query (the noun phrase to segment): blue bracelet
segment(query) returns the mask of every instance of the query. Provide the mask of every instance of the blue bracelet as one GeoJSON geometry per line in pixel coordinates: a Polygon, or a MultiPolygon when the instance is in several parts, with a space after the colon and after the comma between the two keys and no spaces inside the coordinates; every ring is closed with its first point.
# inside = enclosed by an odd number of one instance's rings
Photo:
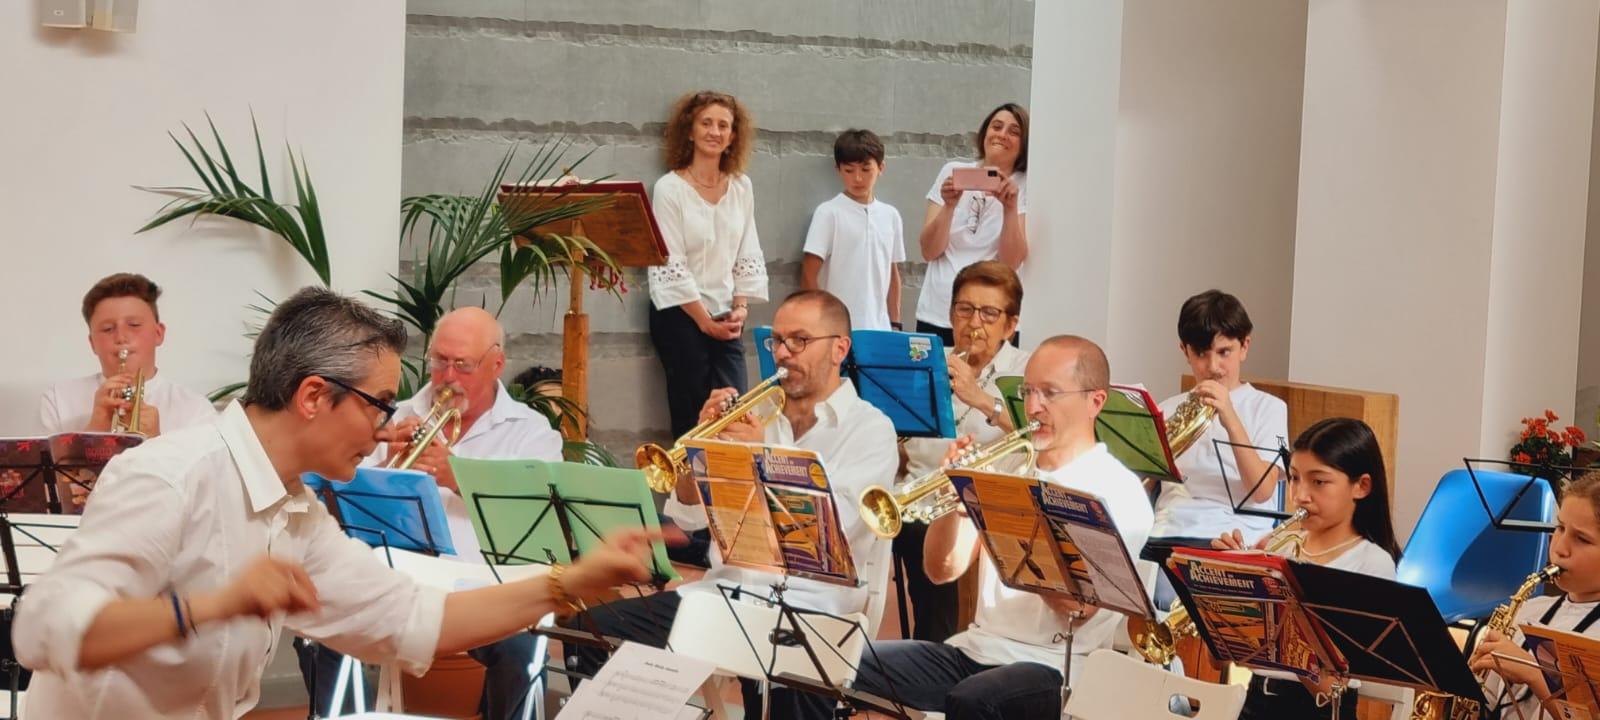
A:
{"type": "Polygon", "coordinates": [[[177,593],[174,591],[169,593],[169,597],[172,604],[178,628],[180,638],[186,638],[189,633],[189,628],[186,622],[181,608],[181,604],[177,593]]]}

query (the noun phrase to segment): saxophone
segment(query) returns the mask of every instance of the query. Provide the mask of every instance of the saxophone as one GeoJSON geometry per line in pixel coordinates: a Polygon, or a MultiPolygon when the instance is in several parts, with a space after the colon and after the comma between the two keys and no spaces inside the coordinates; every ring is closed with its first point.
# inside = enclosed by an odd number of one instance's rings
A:
{"type": "MultiPolygon", "coordinates": [[[[1413,705],[1411,720],[1474,720],[1482,715],[1482,710],[1477,702],[1441,693],[1431,692],[1419,692],[1413,705]]],[[[1485,624],[1485,628],[1509,635],[1513,630],[1516,618],[1522,606],[1538,587],[1561,574],[1565,570],[1557,565],[1550,565],[1528,576],[1506,603],[1497,606],[1485,624]]],[[[1481,671],[1475,675],[1481,687],[1487,681],[1487,671],[1481,671]]]]}
{"type": "MultiPolygon", "coordinates": [[[[1169,665],[1177,654],[1177,641],[1189,637],[1198,637],[1198,630],[1186,607],[1179,605],[1171,611],[1164,622],[1152,622],[1146,618],[1129,616],[1127,625],[1130,642],[1138,653],[1147,661],[1153,664],[1163,666],[1169,665]]],[[[1302,538],[1297,531],[1307,515],[1306,509],[1301,508],[1269,533],[1265,538],[1264,552],[1275,554],[1287,547],[1291,549],[1291,557],[1298,559],[1302,538]]]]}

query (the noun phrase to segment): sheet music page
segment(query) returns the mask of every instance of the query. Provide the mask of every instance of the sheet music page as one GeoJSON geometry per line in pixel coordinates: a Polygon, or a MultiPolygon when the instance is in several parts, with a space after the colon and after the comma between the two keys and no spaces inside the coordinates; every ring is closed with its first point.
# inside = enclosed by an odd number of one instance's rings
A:
{"type": "Polygon", "coordinates": [[[630,720],[634,718],[675,718],[681,716],[688,701],[716,669],[712,664],[641,644],[625,642],[593,679],[582,684],[559,713],[563,720],[630,720]]]}

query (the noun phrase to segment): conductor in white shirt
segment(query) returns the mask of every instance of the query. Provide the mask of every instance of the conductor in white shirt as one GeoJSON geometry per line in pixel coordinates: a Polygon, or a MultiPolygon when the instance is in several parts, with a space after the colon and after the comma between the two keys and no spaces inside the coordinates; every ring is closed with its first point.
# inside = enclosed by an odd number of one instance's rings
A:
{"type": "MultiPolygon", "coordinates": [[[[426,354],[429,382],[408,400],[398,403],[394,423],[397,440],[379,448],[367,461],[371,465],[410,451],[410,436],[434,405],[437,388],[449,388],[453,393],[451,407],[461,410],[460,436],[448,445],[454,426],[435,436],[411,467],[436,478],[457,559],[467,562],[484,563],[476,535],[447,457],[452,454],[474,459],[527,459],[561,461],[563,440],[546,417],[512,398],[500,379],[505,366],[504,330],[492,314],[476,306],[453,310],[438,321],[426,354]]],[[[532,636],[522,632],[488,646],[469,650],[469,655],[487,668],[480,712],[485,720],[519,719],[537,672],[530,669],[536,647],[532,636]]],[[[308,691],[316,694],[319,711],[327,715],[341,655],[330,649],[297,643],[303,673],[307,675],[308,691]],[[310,676],[312,665],[317,669],[314,683],[310,676]]]]}
{"type": "Polygon", "coordinates": [[[48,434],[71,432],[110,432],[117,411],[131,412],[130,402],[123,397],[123,390],[134,385],[137,373],[143,370],[145,381],[140,421],[141,432],[148,437],[215,420],[217,412],[202,394],[170,381],[157,367],[156,353],[165,340],[166,326],[160,319],[157,301],[163,290],[143,274],[117,273],[100,280],[87,291],[82,302],[82,316],[88,327],[88,343],[98,362],[98,373],[55,383],[41,398],[40,422],[48,434]],[[125,362],[119,359],[120,350],[128,350],[125,362]]]}
{"type": "Polygon", "coordinates": [[[19,662],[36,672],[27,698],[30,717],[84,720],[139,718],[229,719],[244,716],[258,701],[262,673],[272,659],[282,627],[371,662],[392,662],[412,673],[424,672],[434,658],[493,643],[619,583],[644,581],[649,575],[641,559],[651,538],[643,532],[621,534],[569,567],[521,581],[450,594],[427,588],[384,565],[367,545],[348,537],[300,481],[305,471],[346,479],[379,442],[389,441],[405,333],[400,323],[324,288],[306,288],[277,306],[255,342],[247,390],[213,424],[164,435],[116,458],[107,467],[82,522],[50,568],[19,600],[12,638],[19,662]]]}
{"type": "MultiPolygon", "coordinates": [[[[1079,605],[1072,600],[1014,590],[1003,585],[989,557],[980,553],[980,535],[961,509],[936,519],[928,529],[924,557],[927,574],[936,582],[953,582],[974,562],[982,562],[977,612],[972,626],[941,644],[917,640],[878,642],[864,655],[855,688],[885,698],[896,697],[917,710],[942,711],[949,720],[1055,720],[1060,717],[1061,668],[1066,648],[1061,638],[1072,621],[1077,625],[1071,651],[1076,657],[1111,645],[1119,617],[1112,612],[1079,605]]],[[[1032,435],[1040,479],[1102,497],[1129,554],[1136,556],[1148,537],[1154,516],[1139,479],[1112,457],[1094,435],[1094,420],[1106,402],[1110,373],[1104,352],[1090,340],[1074,336],[1055,336],[1042,343],[1027,362],[1021,391],[1029,418],[1041,424],[1032,435]]],[[[968,436],[957,447],[972,443],[968,436]]]]}
{"type": "MultiPolygon", "coordinates": [[[[763,429],[748,419],[729,426],[722,439],[796,447],[817,452],[826,468],[850,553],[865,586],[853,589],[801,578],[788,578],[785,599],[796,606],[840,615],[866,611],[870,593],[886,590],[890,544],[872,534],[853,507],[864,488],[890,480],[898,463],[895,431],[888,417],[858,396],[851,382],[839,374],[849,350],[851,325],[847,309],[839,299],[820,289],[791,294],[778,308],[772,327],[771,346],[775,362],[789,372],[782,383],[787,399],[783,413],[763,429]]],[[[700,581],[682,585],[676,591],[609,603],[587,613],[602,633],[659,647],[665,646],[672,624],[660,622],[676,615],[682,593],[718,592],[717,585],[730,585],[764,599],[781,579],[778,575],[726,566],[713,550],[710,569],[700,581]]],[[[774,686],[771,693],[771,718],[832,718],[832,704],[827,699],[774,686]]],[[[705,528],[705,513],[693,478],[682,477],[664,509],[682,528],[705,528]]],[[[597,671],[606,658],[592,649],[569,647],[569,664],[587,675],[597,671]]],[[[745,717],[758,717],[761,700],[754,682],[743,682],[745,717]]],[[[736,391],[725,387],[711,393],[701,417],[711,418],[736,391]]],[[[728,628],[705,628],[706,632],[738,632],[730,616],[728,628]]],[[[574,626],[591,628],[582,617],[574,626]]]]}

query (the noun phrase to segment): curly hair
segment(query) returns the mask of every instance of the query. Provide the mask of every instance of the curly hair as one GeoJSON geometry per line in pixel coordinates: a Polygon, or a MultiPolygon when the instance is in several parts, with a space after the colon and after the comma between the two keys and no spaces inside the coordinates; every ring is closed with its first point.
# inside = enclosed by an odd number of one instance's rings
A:
{"type": "Polygon", "coordinates": [[[683,95],[674,103],[664,134],[664,160],[670,169],[676,170],[688,167],[692,161],[694,149],[691,134],[696,118],[702,109],[711,105],[720,105],[729,109],[733,116],[733,136],[720,161],[720,170],[730,174],[741,174],[747,164],[756,132],[752,117],[744,105],[731,95],[712,91],[700,91],[683,95]]]}

